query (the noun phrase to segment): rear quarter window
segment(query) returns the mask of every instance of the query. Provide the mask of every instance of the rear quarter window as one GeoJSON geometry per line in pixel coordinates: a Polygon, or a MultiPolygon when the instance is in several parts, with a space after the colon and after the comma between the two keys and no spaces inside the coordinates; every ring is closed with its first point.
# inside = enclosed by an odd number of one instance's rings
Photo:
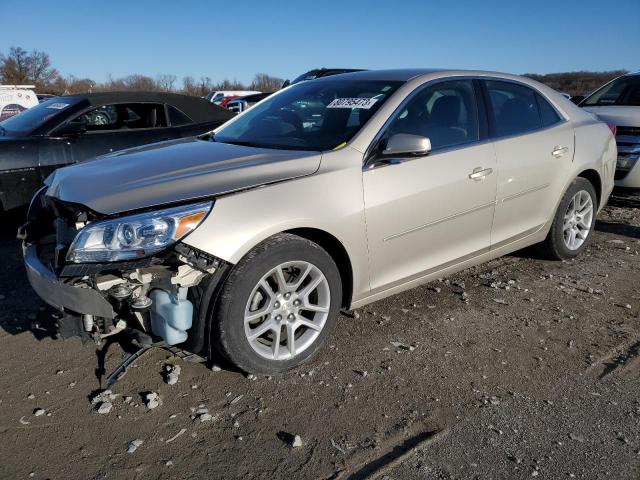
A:
{"type": "Polygon", "coordinates": [[[560,122],[561,118],[557,112],[546,99],[539,94],[536,94],[542,125],[543,127],[547,127],[552,126],[560,122]]]}

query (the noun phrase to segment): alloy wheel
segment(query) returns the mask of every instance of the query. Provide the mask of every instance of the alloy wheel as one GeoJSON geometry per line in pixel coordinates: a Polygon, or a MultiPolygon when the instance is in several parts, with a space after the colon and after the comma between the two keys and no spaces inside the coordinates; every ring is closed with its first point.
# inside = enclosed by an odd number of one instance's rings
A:
{"type": "Polygon", "coordinates": [[[291,261],[280,264],[265,274],[255,286],[250,295],[245,308],[244,327],[246,337],[252,349],[262,357],[272,360],[288,360],[298,355],[311,346],[320,334],[328,318],[330,306],[330,290],[328,282],[321,270],[311,263],[304,261],[291,261]]]}
{"type": "Polygon", "coordinates": [[[574,195],[569,203],[564,217],[563,230],[563,236],[566,247],[570,250],[577,250],[584,244],[590,232],[593,220],[594,210],[593,200],[590,194],[584,190],[580,190],[574,195]]]}

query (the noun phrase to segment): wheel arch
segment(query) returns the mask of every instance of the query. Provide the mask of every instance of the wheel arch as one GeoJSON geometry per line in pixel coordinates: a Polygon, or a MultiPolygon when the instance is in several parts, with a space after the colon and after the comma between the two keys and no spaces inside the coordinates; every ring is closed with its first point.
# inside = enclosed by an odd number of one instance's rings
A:
{"type": "Polygon", "coordinates": [[[340,240],[331,234],[321,229],[306,227],[296,228],[287,230],[281,233],[289,233],[309,240],[317,244],[326,251],[336,264],[341,278],[343,291],[341,306],[344,308],[349,308],[352,302],[353,288],[353,270],[351,260],[346,249],[340,240]]]}
{"type": "Polygon", "coordinates": [[[598,206],[596,210],[600,208],[602,200],[602,180],[599,173],[593,169],[588,169],[578,173],[577,177],[586,179],[588,181],[592,184],[596,193],[598,206]]]}

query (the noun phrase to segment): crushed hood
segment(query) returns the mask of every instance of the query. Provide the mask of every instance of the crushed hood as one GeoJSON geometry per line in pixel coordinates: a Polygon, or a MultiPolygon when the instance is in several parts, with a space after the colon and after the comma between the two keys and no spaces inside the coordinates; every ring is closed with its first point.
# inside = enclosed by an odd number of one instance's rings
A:
{"type": "Polygon", "coordinates": [[[214,196],[261,185],[313,174],[320,167],[321,153],[315,152],[265,149],[218,143],[191,138],[134,148],[100,157],[93,161],[63,168],[54,172],[45,182],[49,187],[45,195],[67,202],[85,205],[96,212],[108,215],[144,208],[214,196]]]}
{"type": "Polygon", "coordinates": [[[634,127],[640,127],[640,106],[596,106],[594,107],[584,107],[584,110],[596,115],[600,120],[617,126],[634,127]]]}

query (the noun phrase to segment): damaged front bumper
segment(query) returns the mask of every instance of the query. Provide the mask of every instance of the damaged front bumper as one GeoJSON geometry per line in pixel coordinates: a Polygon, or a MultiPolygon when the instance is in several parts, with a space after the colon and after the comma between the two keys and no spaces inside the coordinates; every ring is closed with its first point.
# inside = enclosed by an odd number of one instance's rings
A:
{"type": "Polygon", "coordinates": [[[49,269],[44,265],[38,256],[36,245],[24,242],[23,247],[23,256],[29,283],[40,298],[48,304],[64,312],[74,312],[79,314],[96,316],[111,320],[116,317],[112,304],[99,292],[90,288],[81,288],[64,283],[49,269]]]}
{"type": "Polygon", "coordinates": [[[210,357],[210,307],[229,265],[221,260],[181,243],[176,244],[161,254],[138,260],[97,264],[72,264],[56,261],[64,257],[64,245],[59,243],[59,232],[36,235],[38,223],[27,223],[21,230],[20,235],[23,239],[23,257],[28,279],[34,291],[48,304],[65,314],[56,324],[59,336],[64,338],[74,335],[94,339],[98,344],[107,337],[122,333],[142,345],[161,345],[186,360],[203,361],[210,357]]]}

